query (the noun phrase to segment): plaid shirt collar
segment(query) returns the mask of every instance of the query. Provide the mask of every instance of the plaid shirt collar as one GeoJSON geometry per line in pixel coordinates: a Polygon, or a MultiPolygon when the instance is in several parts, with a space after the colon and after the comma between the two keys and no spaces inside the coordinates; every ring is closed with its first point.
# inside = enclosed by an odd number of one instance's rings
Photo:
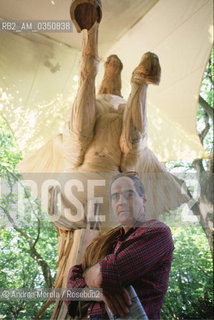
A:
{"type": "Polygon", "coordinates": [[[121,227],[121,228],[118,235],[116,236],[115,241],[121,240],[125,240],[128,236],[134,232],[138,227],[142,226],[143,223],[147,221],[142,222],[140,221],[136,221],[134,225],[129,229],[127,233],[126,234],[122,226],[121,227]]]}
{"type": "Polygon", "coordinates": [[[115,237],[114,242],[114,243],[118,241],[122,241],[129,237],[129,235],[130,235],[138,228],[144,223],[142,222],[136,221],[134,225],[128,230],[129,231],[125,233],[125,232],[122,226],[121,227],[120,231],[119,229],[119,234],[115,237]]]}

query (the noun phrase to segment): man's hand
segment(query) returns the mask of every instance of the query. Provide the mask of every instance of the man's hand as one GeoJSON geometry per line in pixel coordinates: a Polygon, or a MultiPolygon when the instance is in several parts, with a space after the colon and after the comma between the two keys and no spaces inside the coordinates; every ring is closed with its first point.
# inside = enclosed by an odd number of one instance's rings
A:
{"type": "Polygon", "coordinates": [[[131,305],[132,304],[130,296],[128,292],[125,288],[122,288],[122,291],[119,293],[113,293],[104,296],[103,300],[107,306],[111,311],[114,315],[118,315],[121,317],[122,317],[129,313],[129,308],[131,305]]]}
{"type": "MultiPolygon", "coordinates": [[[[122,288],[120,293],[114,293],[114,291],[112,287],[112,292],[103,296],[103,300],[108,307],[114,315],[116,314],[120,316],[120,317],[125,316],[128,312],[129,314],[129,307],[132,305],[130,296],[128,292],[125,288],[122,288]]],[[[99,262],[93,266],[87,269],[83,274],[84,279],[86,284],[89,288],[100,288],[101,286],[102,277],[101,275],[99,262]]]]}
{"type": "Polygon", "coordinates": [[[102,279],[101,273],[100,271],[100,267],[99,263],[98,263],[87,269],[86,270],[83,274],[84,279],[86,284],[89,288],[100,288],[101,283],[102,279]]]}

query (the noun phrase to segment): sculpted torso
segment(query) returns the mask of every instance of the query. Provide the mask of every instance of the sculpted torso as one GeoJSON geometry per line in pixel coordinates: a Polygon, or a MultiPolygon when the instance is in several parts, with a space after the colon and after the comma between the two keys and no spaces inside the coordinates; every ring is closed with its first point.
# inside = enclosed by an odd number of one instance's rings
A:
{"type": "Polygon", "coordinates": [[[94,129],[94,137],[92,141],[86,150],[83,164],[79,168],[79,170],[100,171],[109,171],[107,172],[117,171],[120,166],[121,157],[120,140],[122,129],[123,115],[125,107],[125,104],[118,104],[126,101],[121,98],[107,94],[99,97],[96,101],[96,119],[94,129]]]}

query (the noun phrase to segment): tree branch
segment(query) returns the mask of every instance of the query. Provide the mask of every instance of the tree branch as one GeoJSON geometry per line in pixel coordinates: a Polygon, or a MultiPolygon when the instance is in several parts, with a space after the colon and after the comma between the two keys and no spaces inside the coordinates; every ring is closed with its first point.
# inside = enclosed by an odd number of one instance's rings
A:
{"type": "MultiPolygon", "coordinates": [[[[18,232],[26,239],[30,246],[32,245],[32,241],[29,235],[22,230],[22,229],[17,226],[14,220],[9,213],[9,212],[5,207],[1,206],[0,207],[3,210],[7,217],[9,221],[12,225],[14,229],[18,232]]],[[[9,206],[9,203],[7,198],[7,202],[8,206],[7,207],[9,206]]]]}
{"type": "Polygon", "coordinates": [[[208,121],[207,120],[205,128],[203,129],[201,133],[199,133],[199,137],[202,144],[203,146],[203,143],[204,139],[209,131],[210,127],[210,125],[208,121]]]}
{"type": "Polygon", "coordinates": [[[204,100],[202,96],[199,96],[199,103],[201,106],[207,113],[211,119],[213,123],[213,119],[214,109],[207,103],[208,102],[204,100]]]}
{"type": "Polygon", "coordinates": [[[40,235],[40,220],[35,212],[35,211],[30,200],[25,187],[20,179],[12,172],[10,172],[6,167],[7,173],[8,174],[6,175],[11,174],[14,179],[21,185],[24,191],[26,198],[27,198],[31,208],[32,212],[37,220],[38,224],[37,225],[37,236],[34,242],[33,246],[35,246],[39,239],[40,235]]]}
{"type": "Polygon", "coordinates": [[[208,63],[207,74],[207,75],[210,81],[210,83],[213,83],[212,72],[212,61],[211,56],[208,63]]]}
{"type": "MultiPolygon", "coordinates": [[[[44,278],[48,288],[51,288],[53,284],[50,269],[48,264],[42,257],[38,252],[35,247],[35,242],[32,241],[29,235],[16,225],[15,221],[14,220],[11,216],[9,212],[5,207],[1,206],[0,206],[6,215],[9,221],[12,225],[14,229],[18,232],[25,238],[29,245],[30,249],[30,255],[38,264],[41,267],[44,278]]],[[[7,199],[7,208],[9,207],[8,198],[7,199]]]]}

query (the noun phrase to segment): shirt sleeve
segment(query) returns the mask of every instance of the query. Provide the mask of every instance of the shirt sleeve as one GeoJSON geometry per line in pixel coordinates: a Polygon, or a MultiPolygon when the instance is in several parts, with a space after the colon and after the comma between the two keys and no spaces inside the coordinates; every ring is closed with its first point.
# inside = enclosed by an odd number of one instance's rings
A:
{"type": "MultiPolygon", "coordinates": [[[[86,284],[82,275],[83,273],[82,267],[81,264],[80,265],[76,265],[72,267],[69,271],[69,273],[67,281],[67,289],[78,288],[82,288],[86,287],[86,284]]],[[[65,298],[64,298],[64,301],[68,307],[71,302],[72,301],[65,298]]]]}
{"type": "Polygon", "coordinates": [[[138,237],[129,239],[123,242],[117,252],[109,255],[99,262],[100,263],[102,279],[101,286],[105,292],[113,289],[112,288],[120,290],[121,287],[126,286],[132,283],[136,280],[140,278],[155,267],[156,269],[160,263],[166,263],[167,258],[171,262],[172,258],[172,254],[174,247],[171,234],[169,227],[165,225],[162,225],[146,232],[142,232],[138,237]]]}
{"type": "Polygon", "coordinates": [[[69,272],[67,283],[67,289],[76,288],[83,288],[87,285],[86,284],[82,275],[83,275],[82,265],[80,264],[81,265],[76,265],[71,268],[69,272]]]}

